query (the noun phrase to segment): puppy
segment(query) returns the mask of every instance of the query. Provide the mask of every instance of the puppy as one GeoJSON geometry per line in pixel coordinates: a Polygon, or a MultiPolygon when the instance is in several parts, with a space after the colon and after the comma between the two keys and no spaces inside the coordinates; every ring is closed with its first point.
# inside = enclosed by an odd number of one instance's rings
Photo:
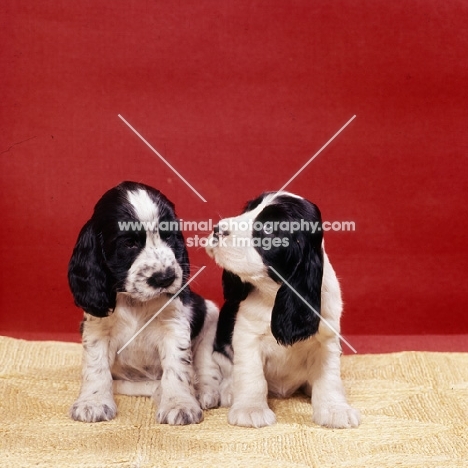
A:
{"type": "Polygon", "coordinates": [[[157,422],[175,425],[197,423],[202,420],[202,408],[218,407],[220,374],[218,367],[211,357],[218,311],[214,304],[191,291],[186,284],[190,273],[189,260],[182,233],[177,228],[177,220],[172,203],[156,189],[139,183],[124,182],[105,193],[95,206],[93,215],[81,230],[69,264],[68,277],[75,304],[85,311],[81,329],[83,346],[82,383],[79,397],[70,409],[70,415],[75,420],[90,422],[109,420],[115,417],[117,409],[113,396],[113,386],[118,393],[152,395],[157,406],[157,422]]]}
{"type": "Polygon", "coordinates": [[[220,313],[214,346],[215,356],[221,367],[224,379],[221,388],[221,405],[231,406],[228,417],[229,424],[250,427],[260,427],[274,424],[276,419],[267,402],[268,391],[274,396],[287,397],[301,389],[311,396],[314,422],[320,425],[335,428],[357,427],[360,422],[360,414],[347,403],[340,375],[340,361],[341,349],[338,335],[342,303],[339,283],[323,247],[320,211],[314,204],[298,196],[284,192],[269,192],[249,202],[240,216],[220,221],[208,241],[207,252],[223,270],[223,286],[225,301],[220,313]]]}

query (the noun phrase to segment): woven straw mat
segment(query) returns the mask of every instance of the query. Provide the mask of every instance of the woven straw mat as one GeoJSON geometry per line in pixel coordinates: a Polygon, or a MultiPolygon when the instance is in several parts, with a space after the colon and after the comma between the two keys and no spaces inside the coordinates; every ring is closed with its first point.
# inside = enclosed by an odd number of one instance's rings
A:
{"type": "Polygon", "coordinates": [[[72,421],[68,415],[68,409],[78,394],[80,384],[81,344],[56,342],[33,342],[0,337],[0,467],[188,467],[192,468],[231,467],[318,467],[322,468],[357,467],[361,468],[386,467],[468,467],[468,354],[410,352],[379,355],[356,355],[342,357],[342,375],[350,403],[361,410],[364,420],[359,428],[335,430],[320,427],[312,423],[310,400],[299,394],[285,400],[270,399],[269,403],[277,416],[277,425],[260,429],[234,427],[227,424],[227,409],[223,408],[206,411],[203,422],[196,425],[176,427],[156,424],[154,404],[150,398],[117,396],[118,414],[114,421],[90,424],[72,421]]]}

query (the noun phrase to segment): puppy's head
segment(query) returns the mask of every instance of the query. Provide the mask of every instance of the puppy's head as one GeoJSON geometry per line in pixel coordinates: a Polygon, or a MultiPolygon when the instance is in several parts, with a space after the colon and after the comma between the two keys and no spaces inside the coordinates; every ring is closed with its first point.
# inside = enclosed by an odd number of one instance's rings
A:
{"type": "Polygon", "coordinates": [[[189,265],[188,256],[172,203],[156,189],[145,185],[132,182],[124,182],[105,193],[95,206],[93,215],[81,230],[70,261],[68,272],[69,283],[76,305],[92,315],[102,317],[112,312],[116,304],[116,296],[118,292],[124,293],[141,302],[150,300],[164,293],[174,294],[185,284],[189,275],[189,265]]]}
{"type": "MultiPolygon", "coordinates": [[[[223,276],[223,284],[226,300],[232,300],[233,291],[244,291],[246,288],[239,288],[239,282],[248,283],[268,293],[272,281],[278,285],[271,317],[271,330],[278,342],[287,346],[316,334],[320,322],[321,290],[323,267],[321,216],[319,209],[312,203],[298,196],[284,192],[265,193],[248,203],[240,216],[221,220],[215,229],[208,242],[207,252],[220,266],[231,273],[223,276]]],[[[239,302],[246,297],[238,297],[239,302]]]]}

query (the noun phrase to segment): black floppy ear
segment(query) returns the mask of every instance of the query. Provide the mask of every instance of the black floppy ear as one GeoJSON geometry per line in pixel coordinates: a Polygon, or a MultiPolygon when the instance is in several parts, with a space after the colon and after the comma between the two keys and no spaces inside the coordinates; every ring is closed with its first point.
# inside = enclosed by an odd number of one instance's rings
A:
{"type": "Polygon", "coordinates": [[[273,277],[282,283],[277,293],[272,312],[271,323],[271,330],[278,343],[284,345],[291,345],[297,342],[308,338],[317,332],[320,321],[322,276],[323,276],[323,254],[321,246],[313,246],[300,235],[300,239],[295,241],[295,245],[289,247],[293,252],[290,262],[295,265],[291,274],[279,272],[288,283],[283,282],[275,273],[271,272],[273,277]]]}
{"type": "Polygon", "coordinates": [[[89,220],[81,230],[70,260],[68,270],[68,278],[70,288],[74,297],[75,304],[86,312],[94,316],[100,317],[104,317],[108,315],[110,310],[115,309],[116,299],[116,293],[113,287],[111,277],[106,267],[102,250],[101,243],[93,228],[91,220],[89,220]]]}

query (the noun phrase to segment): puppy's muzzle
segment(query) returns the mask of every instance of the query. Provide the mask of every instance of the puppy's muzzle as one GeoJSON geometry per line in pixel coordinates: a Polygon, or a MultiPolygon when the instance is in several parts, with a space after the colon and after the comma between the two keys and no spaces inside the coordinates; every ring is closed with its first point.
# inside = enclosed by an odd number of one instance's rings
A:
{"type": "Polygon", "coordinates": [[[174,282],[176,278],[175,270],[173,268],[169,268],[161,272],[157,272],[152,275],[147,280],[148,285],[154,288],[166,288],[170,286],[174,282]]]}

